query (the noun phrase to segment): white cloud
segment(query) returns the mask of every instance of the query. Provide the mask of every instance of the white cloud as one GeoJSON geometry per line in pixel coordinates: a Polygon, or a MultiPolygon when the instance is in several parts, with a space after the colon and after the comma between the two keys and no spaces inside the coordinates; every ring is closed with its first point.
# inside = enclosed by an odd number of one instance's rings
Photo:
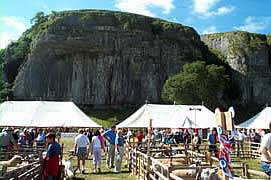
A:
{"type": "Polygon", "coordinates": [[[123,11],[149,16],[153,17],[157,16],[149,9],[155,7],[160,8],[162,9],[164,14],[168,14],[172,11],[171,10],[175,8],[174,4],[173,3],[174,0],[116,0],[115,4],[116,5],[114,6],[123,11]]]}
{"type": "Polygon", "coordinates": [[[195,13],[200,15],[204,17],[216,16],[223,15],[227,14],[231,12],[236,8],[232,6],[223,6],[216,9],[212,8],[214,7],[222,0],[193,0],[193,10],[195,13]]]}
{"type": "Polygon", "coordinates": [[[9,16],[5,16],[1,18],[2,21],[4,25],[5,23],[8,27],[13,28],[19,32],[24,32],[27,28],[23,20],[17,17],[9,16]]]}
{"type": "Polygon", "coordinates": [[[222,15],[230,13],[236,8],[232,6],[227,7],[223,6],[223,7],[218,8],[216,12],[212,12],[216,15],[222,15]]]}
{"type": "Polygon", "coordinates": [[[1,17],[1,23],[2,29],[1,27],[0,42],[0,48],[5,48],[10,42],[15,41],[16,41],[27,28],[27,26],[24,19],[16,17],[10,16],[3,16],[5,17],[1,17]]]}
{"type": "Polygon", "coordinates": [[[1,32],[0,39],[0,49],[2,49],[6,47],[7,47],[7,46],[10,42],[15,41],[19,38],[18,37],[16,34],[7,32],[3,32],[2,34],[1,32]]]}
{"type": "Polygon", "coordinates": [[[252,32],[260,32],[260,31],[265,29],[270,26],[271,26],[271,17],[252,17],[250,16],[246,18],[245,21],[244,25],[240,26],[235,26],[233,27],[236,31],[237,30],[252,32]]]}
{"type": "Polygon", "coordinates": [[[216,33],[217,32],[217,28],[215,26],[211,26],[207,28],[202,31],[202,34],[209,34],[216,33]]]}

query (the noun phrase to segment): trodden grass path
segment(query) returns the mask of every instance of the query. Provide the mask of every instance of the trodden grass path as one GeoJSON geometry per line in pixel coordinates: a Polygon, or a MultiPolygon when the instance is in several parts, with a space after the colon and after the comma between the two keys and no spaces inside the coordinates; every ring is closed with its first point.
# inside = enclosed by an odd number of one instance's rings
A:
{"type": "MultiPolygon", "coordinates": [[[[127,168],[124,168],[124,160],[122,164],[122,169],[121,173],[117,174],[112,171],[115,169],[107,169],[105,166],[105,160],[102,161],[102,166],[101,171],[103,171],[99,174],[93,172],[93,161],[91,160],[87,160],[86,163],[86,170],[85,174],[76,173],[75,179],[95,180],[120,180],[124,179],[129,180],[136,180],[136,178],[135,176],[131,176],[127,168]]],[[[73,139],[62,139],[60,144],[64,143],[64,159],[69,159],[68,153],[67,152],[72,149],[73,149],[74,145],[74,143],[73,139]]],[[[77,160],[75,156],[73,156],[72,160],[74,169],[77,165],[77,160]]],[[[103,155],[102,159],[105,159],[104,154],[103,155]]]]}

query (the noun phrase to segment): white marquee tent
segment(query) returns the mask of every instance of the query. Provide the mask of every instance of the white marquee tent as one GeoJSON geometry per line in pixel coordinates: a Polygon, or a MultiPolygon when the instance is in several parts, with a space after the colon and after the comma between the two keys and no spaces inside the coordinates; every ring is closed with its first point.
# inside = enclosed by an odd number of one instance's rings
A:
{"type": "Polygon", "coordinates": [[[239,128],[245,128],[262,129],[267,129],[269,128],[269,124],[271,121],[271,107],[267,107],[260,112],[250,119],[238,125],[239,128]]]}
{"type": "Polygon", "coordinates": [[[41,101],[6,101],[0,105],[0,126],[3,127],[9,126],[16,127],[83,127],[102,127],[93,121],[85,114],[72,102],[63,102],[41,101]]]}
{"type": "Polygon", "coordinates": [[[133,114],[125,120],[116,126],[122,128],[126,127],[135,128],[139,128],[143,127],[147,128],[149,125],[149,120],[152,119],[152,126],[155,128],[207,128],[216,126],[214,113],[212,112],[204,106],[200,105],[167,105],[149,104],[145,104],[133,114]]]}

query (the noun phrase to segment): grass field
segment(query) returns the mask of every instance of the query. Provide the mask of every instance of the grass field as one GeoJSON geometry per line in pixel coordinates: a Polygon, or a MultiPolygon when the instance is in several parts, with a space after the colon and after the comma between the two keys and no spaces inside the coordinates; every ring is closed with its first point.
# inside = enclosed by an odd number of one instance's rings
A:
{"type": "MultiPolygon", "coordinates": [[[[122,172],[118,174],[113,173],[113,169],[107,169],[105,166],[105,158],[103,154],[102,160],[103,159],[102,163],[102,167],[101,170],[102,170],[101,174],[99,174],[93,173],[94,168],[93,170],[92,160],[87,160],[86,163],[86,172],[85,174],[81,174],[77,173],[76,175],[76,179],[95,180],[120,180],[124,179],[129,180],[136,180],[136,177],[134,176],[130,176],[130,173],[129,173],[127,168],[124,168],[124,162],[123,160],[122,167],[122,172]]],[[[73,149],[74,145],[74,144],[73,140],[69,139],[62,139],[60,144],[64,143],[64,159],[69,159],[69,157],[67,152],[72,149],[73,149]]],[[[74,169],[76,166],[77,162],[76,157],[73,157],[72,159],[74,169]]]]}

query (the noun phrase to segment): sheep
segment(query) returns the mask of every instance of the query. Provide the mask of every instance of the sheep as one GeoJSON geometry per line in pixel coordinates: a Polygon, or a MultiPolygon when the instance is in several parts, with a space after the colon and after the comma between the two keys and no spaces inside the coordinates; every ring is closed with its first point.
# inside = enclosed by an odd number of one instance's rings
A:
{"type": "Polygon", "coordinates": [[[172,159],[172,161],[169,159],[160,159],[159,161],[164,164],[169,165],[172,163],[172,165],[187,165],[187,161],[184,159],[172,159]]]}
{"type": "Polygon", "coordinates": [[[201,180],[220,180],[223,178],[216,172],[219,170],[215,169],[205,168],[207,169],[202,169],[202,171],[198,174],[200,174],[199,176],[201,180]]]}
{"type": "Polygon", "coordinates": [[[65,167],[65,175],[67,178],[71,178],[74,177],[74,172],[73,168],[72,163],[70,160],[66,161],[67,160],[62,160],[62,163],[65,167]]]}
{"type": "MultiPolygon", "coordinates": [[[[172,171],[173,174],[180,177],[185,178],[195,178],[197,173],[198,169],[179,169],[181,170],[176,170],[172,171]]],[[[196,165],[194,164],[192,165],[188,166],[190,167],[196,167],[196,165]]]]}
{"type": "Polygon", "coordinates": [[[1,161],[0,164],[2,167],[16,167],[17,165],[22,163],[22,159],[23,159],[22,157],[18,155],[14,155],[10,160],[6,161],[1,161]]]}

